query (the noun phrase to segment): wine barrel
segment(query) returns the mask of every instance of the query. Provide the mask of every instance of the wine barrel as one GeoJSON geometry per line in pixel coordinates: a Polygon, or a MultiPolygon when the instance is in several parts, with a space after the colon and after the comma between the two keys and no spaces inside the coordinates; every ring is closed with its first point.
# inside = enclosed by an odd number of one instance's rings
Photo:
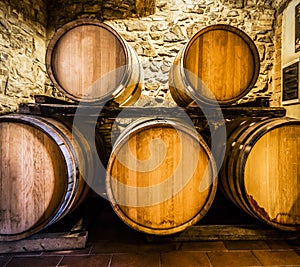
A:
{"type": "Polygon", "coordinates": [[[117,104],[128,105],[136,101],[140,95],[141,91],[141,66],[137,54],[129,44],[111,27],[94,19],[79,19],[70,22],[58,29],[50,41],[46,53],[46,66],[48,74],[55,87],[66,96],[75,101],[88,102],[103,101],[114,100],[117,104]]]}
{"type": "Polygon", "coordinates": [[[300,121],[285,117],[280,118],[242,118],[231,121],[227,125],[228,137],[227,141],[225,158],[220,173],[220,187],[227,197],[240,208],[252,216],[277,228],[284,230],[300,230],[300,167],[299,163],[300,159],[300,153],[299,149],[300,141],[300,121]]]}
{"type": "Polygon", "coordinates": [[[193,127],[185,125],[182,122],[156,118],[139,120],[131,124],[124,130],[115,143],[108,164],[106,181],[107,195],[116,214],[127,224],[134,229],[149,234],[166,235],[182,231],[202,218],[208,210],[214,198],[217,185],[217,175],[215,163],[210,150],[202,138],[193,127]]]}
{"type": "Polygon", "coordinates": [[[0,164],[0,241],[10,241],[25,238],[41,230],[59,220],[79,205],[88,194],[89,188],[83,177],[94,178],[94,172],[92,148],[76,129],[70,129],[62,122],[49,118],[17,114],[0,116],[0,149],[1,153],[0,164]]]}
{"type": "Polygon", "coordinates": [[[252,89],[255,84],[259,74],[260,63],[258,50],[250,37],[238,28],[229,25],[217,24],[203,29],[196,33],[177,55],[171,68],[169,75],[170,92],[174,100],[181,106],[186,106],[191,103],[194,99],[206,104],[218,104],[223,106],[232,104],[247,94],[252,89]]]}

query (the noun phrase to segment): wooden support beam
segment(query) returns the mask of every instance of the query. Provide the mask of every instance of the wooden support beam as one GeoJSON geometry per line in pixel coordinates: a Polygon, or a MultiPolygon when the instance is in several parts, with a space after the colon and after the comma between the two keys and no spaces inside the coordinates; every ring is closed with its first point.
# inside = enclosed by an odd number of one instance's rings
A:
{"type": "Polygon", "coordinates": [[[173,235],[167,236],[163,236],[147,235],[147,242],[174,242],[197,241],[205,241],[228,240],[290,240],[299,239],[300,235],[299,232],[285,232],[262,225],[259,224],[255,225],[196,225],[192,226],[183,232],[173,235]]]}
{"type": "Polygon", "coordinates": [[[123,108],[113,104],[101,107],[101,105],[92,104],[80,105],[73,103],[64,103],[51,102],[51,97],[44,98],[40,96],[37,99],[36,103],[21,103],[19,106],[19,113],[26,114],[51,116],[56,115],[69,116],[71,117],[75,115],[94,116],[105,118],[137,118],[151,116],[167,116],[170,118],[180,118],[188,114],[191,119],[196,119],[205,118],[214,120],[220,117],[220,110],[225,118],[234,118],[243,116],[256,117],[262,117],[266,116],[271,117],[280,117],[285,116],[286,110],[281,107],[269,107],[269,99],[265,98],[259,98],[254,101],[241,104],[235,106],[223,107],[221,109],[212,107],[206,107],[204,116],[202,109],[195,104],[192,104],[186,108],[174,107],[137,107],[129,106],[123,108]],[[126,110],[126,113],[121,111],[126,110]]]}
{"type": "Polygon", "coordinates": [[[16,253],[23,252],[46,251],[63,250],[78,249],[85,248],[87,240],[88,234],[87,230],[81,232],[73,233],[69,232],[55,233],[42,233],[36,234],[28,238],[21,240],[9,242],[0,242],[0,253],[16,253]]]}

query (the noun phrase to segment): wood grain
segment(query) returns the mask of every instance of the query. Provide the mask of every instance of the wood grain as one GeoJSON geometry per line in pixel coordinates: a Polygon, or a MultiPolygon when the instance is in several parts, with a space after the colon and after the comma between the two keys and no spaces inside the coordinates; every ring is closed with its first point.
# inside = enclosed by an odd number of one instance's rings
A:
{"type": "Polygon", "coordinates": [[[140,70],[138,57],[135,52],[117,32],[109,26],[96,20],[90,19],[79,19],[66,24],[57,31],[52,38],[47,48],[46,61],[46,65],[49,76],[56,87],[67,96],[73,100],[78,101],[90,102],[115,98],[114,100],[121,104],[124,102],[134,102],[139,95],[140,91],[140,70]],[[114,97],[122,92],[121,98],[114,97]]]}
{"type": "Polygon", "coordinates": [[[228,134],[228,140],[225,159],[220,174],[220,185],[227,197],[242,209],[251,215],[277,228],[284,230],[299,230],[300,228],[299,171],[299,163],[300,154],[298,150],[300,139],[300,121],[284,117],[282,118],[250,118],[238,119],[227,124],[228,134]]]}
{"type": "Polygon", "coordinates": [[[67,172],[63,157],[57,146],[46,134],[30,126],[19,123],[4,122],[0,124],[1,156],[1,161],[0,165],[1,173],[0,209],[1,211],[1,235],[21,233],[28,230],[42,219],[55,211],[60,203],[67,186],[65,177],[67,172]]]}
{"type": "Polygon", "coordinates": [[[257,49],[254,43],[248,35],[237,28],[227,25],[214,25],[205,28],[196,33],[177,56],[174,62],[174,66],[172,70],[171,80],[173,84],[171,87],[171,93],[180,105],[185,105],[192,101],[188,100],[186,94],[191,98],[191,95],[186,87],[190,87],[190,91],[194,92],[192,97],[210,104],[217,100],[222,105],[230,104],[236,101],[249,92],[256,82],[259,72],[259,58],[257,49]]]}
{"type": "Polygon", "coordinates": [[[300,125],[286,125],[272,130],[265,134],[257,141],[250,153],[246,162],[244,176],[246,193],[254,199],[257,206],[262,208],[269,217],[268,219],[275,223],[286,225],[300,225],[300,200],[299,196],[300,188],[300,153],[299,149],[300,141],[300,125]]]}
{"type": "Polygon", "coordinates": [[[0,242],[0,253],[24,253],[40,251],[40,252],[51,251],[62,251],[78,249],[85,249],[88,237],[88,231],[83,231],[79,233],[62,232],[58,233],[39,233],[32,236],[23,240],[12,241],[8,243],[6,242],[0,242]]]}
{"type": "Polygon", "coordinates": [[[76,207],[88,193],[89,189],[84,180],[85,176],[94,178],[93,157],[93,151],[80,135],[76,138],[72,134],[71,130],[61,122],[49,118],[15,114],[0,117],[0,223],[0,241],[11,241],[30,236],[62,218],[76,207]]]}
{"type": "Polygon", "coordinates": [[[245,240],[295,240],[299,239],[299,233],[278,231],[278,229],[274,229],[270,227],[259,224],[243,224],[239,225],[194,225],[189,228],[185,231],[181,233],[175,235],[167,236],[163,236],[147,235],[147,241],[155,243],[162,242],[160,243],[171,242],[186,242],[209,241],[215,241],[234,240],[238,241],[245,240]]]}
{"type": "Polygon", "coordinates": [[[209,208],[214,197],[217,183],[214,161],[208,148],[200,137],[192,131],[182,128],[174,128],[166,122],[152,121],[150,125],[146,122],[138,127],[130,129],[121,139],[117,144],[109,160],[107,176],[107,189],[109,198],[115,211],[123,221],[135,229],[148,233],[163,235],[178,232],[195,223],[203,216],[209,208]],[[200,191],[201,186],[205,188],[200,191]]]}
{"type": "Polygon", "coordinates": [[[111,90],[110,86],[115,87],[119,84],[124,73],[120,73],[119,77],[115,74],[107,79],[104,79],[97,89],[91,92],[88,91],[94,83],[100,78],[125,64],[125,52],[120,42],[107,30],[93,25],[79,26],[65,33],[60,39],[56,46],[52,59],[56,77],[59,81],[62,87],[71,94],[81,98],[98,97],[106,94],[111,90]]]}

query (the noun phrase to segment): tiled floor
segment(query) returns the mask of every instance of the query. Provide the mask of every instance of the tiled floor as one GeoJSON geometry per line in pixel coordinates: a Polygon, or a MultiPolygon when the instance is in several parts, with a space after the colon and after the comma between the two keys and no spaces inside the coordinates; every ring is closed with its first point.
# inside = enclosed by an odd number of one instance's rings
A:
{"type": "Polygon", "coordinates": [[[0,255],[0,266],[15,267],[39,267],[56,266],[87,267],[91,266],[100,267],[104,266],[115,267],[131,266],[136,267],[140,266],[145,267],[149,266],[166,267],[211,266],[215,267],[254,266],[300,266],[300,241],[296,240],[290,241],[226,241],[180,242],[156,243],[147,242],[144,235],[133,230],[122,223],[111,210],[106,208],[106,211],[102,214],[94,221],[89,230],[89,239],[85,249],[69,251],[38,252],[34,253],[12,254],[0,255]]]}

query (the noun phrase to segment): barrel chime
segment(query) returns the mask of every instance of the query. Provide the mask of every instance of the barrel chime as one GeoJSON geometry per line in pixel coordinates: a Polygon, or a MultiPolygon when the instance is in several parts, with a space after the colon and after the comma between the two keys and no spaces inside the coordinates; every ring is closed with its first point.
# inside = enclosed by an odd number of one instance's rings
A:
{"type": "MultiPolygon", "coordinates": [[[[299,162],[300,121],[290,118],[240,117],[226,122],[227,142],[218,144],[225,152],[223,164],[218,175],[214,155],[204,139],[191,124],[170,118],[141,118],[129,125],[116,140],[107,165],[106,184],[107,195],[116,214],[131,227],[145,233],[161,235],[172,234],[183,230],[199,221],[209,209],[215,197],[217,186],[233,203],[252,216],[280,229],[287,230],[300,230],[300,168],[299,162]]],[[[84,136],[64,119],[18,114],[0,116],[0,242],[25,238],[58,221],[80,204],[86,196],[89,189],[83,178],[100,179],[93,164],[97,151],[86,141],[84,136]]],[[[49,76],[55,87],[72,100],[97,105],[98,101],[112,100],[122,106],[131,105],[140,97],[143,79],[138,56],[128,43],[110,26],[93,19],[79,19],[66,24],[55,33],[47,48],[46,65],[49,76]]],[[[237,28],[227,25],[214,25],[205,28],[196,33],[177,55],[169,74],[170,92],[177,104],[184,107],[195,101],[209,106],[216,102],[223,107],[233,104],[247,94],[254,86],[259,74],[259,56],[256,46],[249,36],[237,28]]]]}

